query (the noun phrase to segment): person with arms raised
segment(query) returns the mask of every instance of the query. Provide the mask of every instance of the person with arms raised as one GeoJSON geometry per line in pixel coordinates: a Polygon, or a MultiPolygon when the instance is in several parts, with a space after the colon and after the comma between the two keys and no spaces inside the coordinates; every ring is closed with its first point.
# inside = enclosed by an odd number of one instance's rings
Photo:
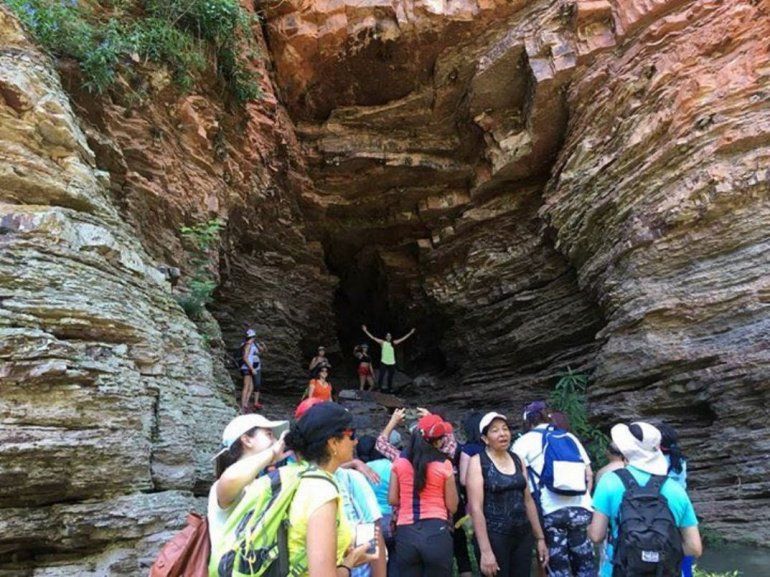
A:
{"type": "Polygon", "coordinates": [[[409,338],[415,333],[414,327],[403,337],[393,340],[392,336],[390,332],[386,333],[385,338],[381,339],[372,335],[368,330],[366,325],[362,325],[362,329],[367,336],[381,346],[381,363],[378,381],[378,385],[381,391],[386,392],[393,392],[393,381],[396,370],[396,363],[394,347],[400,344],[409,338]],[[387,388],[383,387],[384,380],[387,374],[387,388]]]}

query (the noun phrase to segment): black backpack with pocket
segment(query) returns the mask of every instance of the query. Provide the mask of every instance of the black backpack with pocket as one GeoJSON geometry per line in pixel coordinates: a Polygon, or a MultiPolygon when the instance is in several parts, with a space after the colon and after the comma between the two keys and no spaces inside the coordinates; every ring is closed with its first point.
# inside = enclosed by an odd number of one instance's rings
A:
{"type": "Polygon", "coordinates": [[[661,493],[661,489],[668,477],[653,475],[645,486],[641,487],[627,469],[619,469],[613,472],[620,477],[625,488],[618,519],[618,531],[613,562],[613,577],[680,577],[683,554],[681,535],[667,501],[661,493]]]}

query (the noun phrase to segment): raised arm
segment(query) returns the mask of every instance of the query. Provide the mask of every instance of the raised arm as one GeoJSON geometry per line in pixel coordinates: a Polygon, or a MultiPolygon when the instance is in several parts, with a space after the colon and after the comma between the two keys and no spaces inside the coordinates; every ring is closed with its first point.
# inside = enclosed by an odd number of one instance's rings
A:
{"type": "Polygon", "coordinates": [[[399,449],[389,442],[389,438],[392,431],[404,420],[405,414],[405,409],[396,409],[392,415],[387,425],[377,437],[375,445],[376,450],[391,461],[394,461],[400,454],[399,449]]]}
{"type": "Polygon", "coordinates": [[[393,341],[393,345],[397,345],[403,342],[413,335],[415,332],[415,328],[412,328],[407,334],[400,338],[393,341]]]}
{"type": "Polygon", "coordinates": [[[368,330],[366,326],[367,325],[362,325],[362,329],[365,334],[371,339],[381,345],[384,343],[384,340],[376,337],[371,334],[368,330]]]}
{"type": "Polygon", "coordinates": [[[284,434],[272,446],[252,456],[246,457],[241,459],[226,469],[217,482],[216,494],[218,506],[223,509],[229,508],[247,485],[253,481],[266,467],[280,459],[284,449],[284,434]]]}

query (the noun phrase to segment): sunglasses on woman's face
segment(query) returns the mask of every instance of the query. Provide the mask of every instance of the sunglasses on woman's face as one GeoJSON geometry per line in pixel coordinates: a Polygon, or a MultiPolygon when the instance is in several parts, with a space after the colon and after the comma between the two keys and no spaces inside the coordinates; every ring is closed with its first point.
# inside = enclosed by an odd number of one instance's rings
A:
{"type": "Polygon", "coordinates": [[[356,438],[356,429],[346,429],[342,431],[342,434],[349,437],[351,441],[355,440],[356,438]]]}

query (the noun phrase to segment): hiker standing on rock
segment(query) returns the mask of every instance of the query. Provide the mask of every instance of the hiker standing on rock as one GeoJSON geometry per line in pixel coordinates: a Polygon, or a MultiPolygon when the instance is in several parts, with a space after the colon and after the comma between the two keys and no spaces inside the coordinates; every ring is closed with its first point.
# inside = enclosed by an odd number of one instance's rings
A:
{"type": "Polygon", "coordinates": [[[372,390],[374,387],[374,372],[372,366],[371,358],[369,354],[369,348],[367,344],[363,344],[355,346],[353,353],[358,362],[357,372],[359,379],[359,388],[361,391],[366,390],[372,390]],[[364,387],[368,384],[368,389],[364,387]]]}
{"type": "Polygon", "coordinates": [[[396,363],[394,346],[401,344],[415,333],[414,327],[405,335],[399,339],[393,340],[391,333],[386,333],[385,338],[381,339],[374,336],[368,331],[366,325],[362,325],[362,329],[367,336],[381,346],[381,364],[378,382],[378,386],[382,392],[393,392],[393,381],[396,370],[396,363]],[[388,379],[387,388],[382,387],[386,373],[388,379]]]}
{"type": "Polygon", "coordinates": [[[309,370],[311,377],[315,377],[320,369],[320,368],[325,367],[330,370],[331,364],[326,356],[325,350],[325,346],[319,346],[317,350],[317,354],[311,361],[309,365],[309,370]]]}
{"type": "Polygon", "coordinates": [[[262,342],[257,342],[256,337],[256,333],[253,329],[249,329],[246,333],[246,339],[241,347],[242,356],[240,366],[240,370],[243,377],[243,388],[241,398],[241,409],[243,413],[251,412],[251,407],[249,406],[250,398],[253,392],[255,397],[254,404],[254,409],[260,410],[262,406],[259,402],[259,398],[262,380],[261,363],[260,355],[267,351],[267,346],[262,342]]]}

